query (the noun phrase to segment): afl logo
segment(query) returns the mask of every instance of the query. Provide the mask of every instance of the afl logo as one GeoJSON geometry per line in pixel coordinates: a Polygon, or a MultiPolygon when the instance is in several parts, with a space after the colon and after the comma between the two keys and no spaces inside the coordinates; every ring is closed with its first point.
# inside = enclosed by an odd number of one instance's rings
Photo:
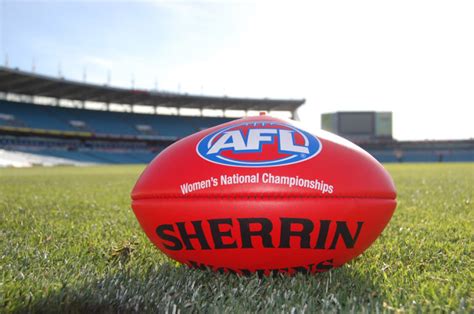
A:
{"type": "Polygon", "coordinates": [[[268,167],[288,165],[299,163],[314,157],[321,151],[322,145],[320,141],[314,136],[309,133],[288,124],[276,122],[257,121],[238,124],[221,129],[204,137],[198,144],[196,148],[198,155],[204,159],[214,163],[230,166],[243,167],[268,167]]]}

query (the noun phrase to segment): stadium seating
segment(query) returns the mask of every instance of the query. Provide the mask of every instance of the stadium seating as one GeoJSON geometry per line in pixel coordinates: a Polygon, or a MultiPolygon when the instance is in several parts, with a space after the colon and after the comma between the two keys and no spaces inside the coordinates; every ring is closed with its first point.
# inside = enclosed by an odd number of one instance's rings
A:
{"type": "Polygon", "coordinates": [[[369,153],[380,162],[465,162],[474,161],[474,150],[464,149],[438,150],[435,149],[429,150],[403,149],[397,159],[396,151],[390,150],[369,150],[369,153]]]}
{"type": "Polygon", "coordinates": [[[19,148],[14,150],[17,151],[41,156],[61,158],[83,163],[104,164],[137,164],[148,163],[158,154],[147,151],[113,151],[91,150],[70,151],[58,149],[39,149],[19,148]]]}
{"type": "MultiPolygon", "coordinates": [[[[44,159],[46,164],[83,164],[121,164],[148,163],[172,141],[184,137],[197,131],[229,121],[230,118],[163,115],[105,111],[38,105],[0,100],[0,127],[6,127],[10,130],[29,128],[37,131],[27,130],[25,136],[10,133],[0,134],[0,149],[12,159],[15,152],[21,153],[21,160],[30,158],[24,156],[39,156],[34,158],[35,163],[44,159]],[[96,135],[87,137],[56,135],[66,131],[87,132],[96,135]],[[43,136],[38,130],[56,132],[55,136],[43,136]],[[110,136],[116,137],[110,141],[110,136]]],[[[399,142],[396,146],[371,144],[364,148],[381,162],[457,162],[474,161],[474,151],[470,143],[429,142],[399,142]]]]}
{"type": "Polygon", "coordinates": [[[39,106],[13,102],[1,101],[0,99],[0,114],[5,114],[13,116],[13,117],[16,122],[24,127],[43,129],[70,130],[72,130],[67,123],[57,118],[54,113],[53,107],[47,106],[39,106]]]}
{"type": "Polygon", "coordinates": [[[396,162],[398,161],[394,152],[390,150],[382,151],[378,150],[376,151],[369,151],[370,154],[380,162],[396,162]]]}
{"type": "Polygon", "coordinates": [[[143,142],[125,142],[87,141],[83,141],[72,139],[52,139],[11,136],[8,137],[0,136],[0,148],[10,151],[20,152],[40,156],[60,158],[82,163],[93,163],[97,164],[106,163],[110,163],[114,164],[123,163],[133,164],[140,163],[149,163],[165,146],[150,146],[143,142]]]}
{"type": "Polygon", "coordinates": [[[443,161],[450,162],[457,162],[474,161],[474,151],[472,150],[453,150],[443,155],[443,161]]]}
{"type": "MultiPolygon", "coordinates": [[[[36,129],[66,131],[86,131],[98,134],[117,135],[129,135],[133,136],[148,135],[163,136],[177,138],[181,138],[200,130],[232,120],[228,118],[182,116],[174,116],[132,113],[94,110],[89,110],[51,106],[45,106],[0,100],[0,115],[10,116],[14,117],[14,121],[21,126],[36,129]],[[144,132],[137,129],[137,125],[146,125],[152,128],[149,132],[144,132]],[[84,123],[84,127],[79,129],[71,124],[71,121],[79,121],[84,123]]],[[[0,119],[0,123],[6,124],[10,120],[0,119]]]]}

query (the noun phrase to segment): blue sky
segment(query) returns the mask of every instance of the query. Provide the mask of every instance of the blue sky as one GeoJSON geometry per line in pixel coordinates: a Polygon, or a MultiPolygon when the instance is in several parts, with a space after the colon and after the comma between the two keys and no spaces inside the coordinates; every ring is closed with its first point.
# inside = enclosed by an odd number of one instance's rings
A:
{"type": "Polygon", "coordinates": [[[324,2],[230,1],[214,2],[190,1],[142,2],[14,1],[2,0],[0,4],[0,52],[3,60],[7,55],[9,66],[31,71],[34,59],[36,72],[51,75],[58,75],[59,64],[64,77],[81,81],[85,68],[88,82],[104,84],[110,72],[111,85],[131,87],[132,77],[136,88],[153,89],[156,81],[159,89],[192,93],[243,97],[306,98],[307,104],[299,111],[301,119],[311,127],[319,127],[319,113],[342,110],[388,110],[394,112],[394,134],[397,139],[474,138],[473,114],[474,110],[474,3],[470,1],[328,1],[324,2]]]}

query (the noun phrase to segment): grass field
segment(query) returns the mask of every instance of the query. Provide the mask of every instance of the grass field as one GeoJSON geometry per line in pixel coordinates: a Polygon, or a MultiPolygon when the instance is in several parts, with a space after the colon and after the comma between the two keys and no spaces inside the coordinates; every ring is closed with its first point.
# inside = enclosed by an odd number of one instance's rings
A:
{"type": "Polygon", "coordinates": [[[187,269],[168,259],[151,244],[140,228],[130,208],[129,193],[143,166],[116,166],[81,168],[0,169],[0,312],[28,311],[41,312],[118,312],[167,310],[171,311],[244,312],[263,311],[267,312],[364,311],[439,311],[474,312],[474,164],[408,164],[387,166],[397,185],[399,205],[390,223],[380,238],[362,255],[342,268],[312,276],[304,275],[263,278],[225,275],[187,269]]]}

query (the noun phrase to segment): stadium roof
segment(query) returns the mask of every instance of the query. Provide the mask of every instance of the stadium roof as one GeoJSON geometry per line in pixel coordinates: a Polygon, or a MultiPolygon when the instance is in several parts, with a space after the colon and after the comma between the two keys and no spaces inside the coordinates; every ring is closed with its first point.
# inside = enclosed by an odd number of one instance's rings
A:
{"type": "Polygon", "coordinates": [[[85,101],[139,105],[185,108],[240,110],[263,110],[294,111],[306,101],[302,99],[295,100],[283,99],[261,99],[203,96],[145,90],[119,88],[106,85],[98,85],[51,77],[0,66],[0,92],[12,93],[24,95],[53,97],[51,98],[85,101]]]}

